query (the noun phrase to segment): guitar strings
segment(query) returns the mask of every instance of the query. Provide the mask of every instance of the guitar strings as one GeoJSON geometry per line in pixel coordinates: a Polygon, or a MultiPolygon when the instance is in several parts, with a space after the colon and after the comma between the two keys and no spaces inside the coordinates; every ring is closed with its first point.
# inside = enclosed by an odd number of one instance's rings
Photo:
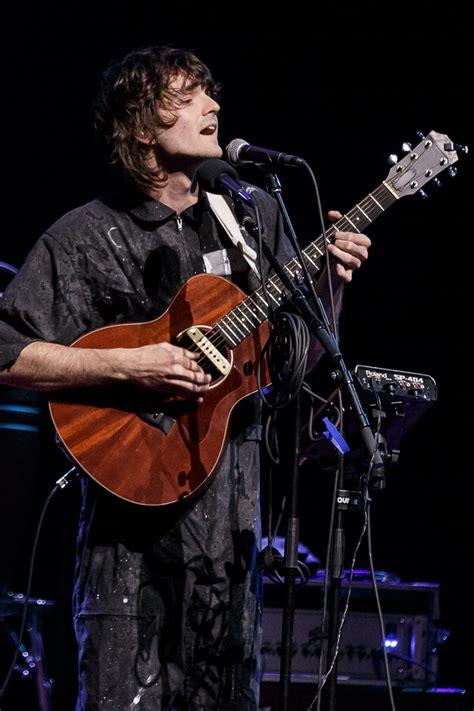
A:
{"type": "MultiPolygon", "coordinates": [[[[228,348],[232,348],[238,345],[259,325],[263,322],[258,315],[257,310],[263,311],[255,300],[258,297],[269,311],[270,305],[265,301],[260,289],[244,299],[218,321],[212,327],[206,334],[208,341],[223,354],[228,348]],[[228,330],[236,342],[234,346],[222,332],[224,328],[228,330]],[[247,321],[253,327],[249,331],[247,321]],[[243,311],[244,307],[248,312],[249,316],[243,311]]],[[[344,226],[358,230],[358,226],[352,220],[360,221],[360,211],[369,223],[395,199],[386,185],[383,183],[370,193],[336,223],[327,230],[328,241],[336,231],[344,226]]],[[[282,303],[283,284],[277,276],[273,275],[266,282],[268,293],[278,306],[282,303]]],[[[304,256],[310,261],[313,268],[318,266],[312,261],[324,255],[321,249],[324,239],[322,235],[308,245],[303,252],[304,256]]],[[[293,279],[299,270],[299,261],[294,257],[284,268],[293,279]]],[[[201,366],[208,361],[208,357],[202,353],[197,362],[201,366]]],[[[193,342],[189,347],[190,352],[199,353],[201,349],[193,342]]],[[[267,313],[263,312],[265,318],[269,317],[267,313]]]]}

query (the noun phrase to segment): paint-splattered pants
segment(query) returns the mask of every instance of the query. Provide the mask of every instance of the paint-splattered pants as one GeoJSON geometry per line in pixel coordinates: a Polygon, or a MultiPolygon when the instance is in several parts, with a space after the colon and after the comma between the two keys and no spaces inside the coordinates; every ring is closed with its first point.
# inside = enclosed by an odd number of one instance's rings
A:
{"type": "Polygon", "coordinates": [[[258,707],[259,665],[261,617],[261,580],[256,565],[256,554],[260,544],[258,427],[253,426],[229,444],[207,490],[184,511],[169,507],[134,506],[109,495],[86,478],[84,482],[84,504],[81,519],[77,576],[75,588],[75,626],[79,649],[79,690],[76,711],[123,711],[196,710],[256,711],[258,707]]]}

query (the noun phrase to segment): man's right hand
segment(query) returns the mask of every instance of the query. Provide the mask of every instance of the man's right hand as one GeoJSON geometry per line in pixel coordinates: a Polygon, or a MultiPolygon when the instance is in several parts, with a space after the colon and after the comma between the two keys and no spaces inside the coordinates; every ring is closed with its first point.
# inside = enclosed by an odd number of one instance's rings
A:
{"type": "Polygon", "coordinates": [[[211,376],[205,373],[198,363],[201,354],[199,354],[165,342],[131,349],[120,349],[121,355],[125,353],[124,357],[129,360],[125,365],[125,379],[145,388],[193,399],[201,400],[204,393],[208,390],[211,376]]]}

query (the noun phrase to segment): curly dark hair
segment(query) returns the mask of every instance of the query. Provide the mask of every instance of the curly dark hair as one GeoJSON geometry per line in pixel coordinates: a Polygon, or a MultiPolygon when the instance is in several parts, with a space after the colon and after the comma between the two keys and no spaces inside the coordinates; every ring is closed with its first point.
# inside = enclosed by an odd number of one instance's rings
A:
{"type": "Polygon", "coordinates": [[[217,98],[220,88],[214,81],[209,69],[191,51],[164,46],[154,46],[129,52],[121,61],[113,63],[103,72],[99,92],[94,104],[94,125],[111,151],[111,162],[121,165],[127,175],[144,191],[158,189],[166,183],[167,176],[164,170],[151,168],[147,160],[150,150],[150,145],[139,138],[145,136],[152,142],[158,129],[173,125],[174,121],[166,123],[159,117],[157,108],[173,109],[179,107],[189,91],[199,86],[203,87],[213,98],[217,98]],[[186,78],[182,89],[171,89],[170,85],[180,73],[186,78]]]}

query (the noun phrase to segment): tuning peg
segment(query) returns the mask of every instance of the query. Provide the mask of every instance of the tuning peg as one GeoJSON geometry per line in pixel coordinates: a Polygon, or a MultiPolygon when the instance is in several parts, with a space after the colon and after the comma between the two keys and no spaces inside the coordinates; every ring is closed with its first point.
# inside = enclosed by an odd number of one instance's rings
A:
{"type": "Polygon", "coordinates": [[[404,142],[401,147],[401,148],[404,153],[408,153],[412,151],[412,145],[409,143],[408,142],[404,142]]]}
{"type": "Polygon", "coordinates": [[[457,168],[458,167],[450,166],[448,170],[448,173],[450,177],[454,177],[456,176],[458,171],[457,168]]]}
{"type": "Polygon", "coordinates": [[[436,176],[433,180],[434,184],[439,188],[442,187],[442,183],[436,176]]]}
{"type": "Polygon", "coordinates": [[[390,154],[388,158],[388,164],[391,165],[396,165],[398,162],[398,156],[395,154],[390,154]]]}
{"type": "Polygon", "coordinates": [[[444,150],[449,152],[452,151],[456,151],[461,154],[465,154],[464,155],[468,154],[469,150],[468,146],[461,144],[457,143],[453,143],[449,142],[451,143],[445,143],[444,146],[444,150]]]}
{"type": "Polygon", "coordinates": [[[421,139],[425,139],[425,135],[420,131],[417,131],[416,133],[417,137],[421,139]]]}
{"type": "Polygon", "coordinates": [[[428,198],[428,194],[423,190],[421,189],[418,191],[421,198],[423,199],[427,199],[428,198]]]}

